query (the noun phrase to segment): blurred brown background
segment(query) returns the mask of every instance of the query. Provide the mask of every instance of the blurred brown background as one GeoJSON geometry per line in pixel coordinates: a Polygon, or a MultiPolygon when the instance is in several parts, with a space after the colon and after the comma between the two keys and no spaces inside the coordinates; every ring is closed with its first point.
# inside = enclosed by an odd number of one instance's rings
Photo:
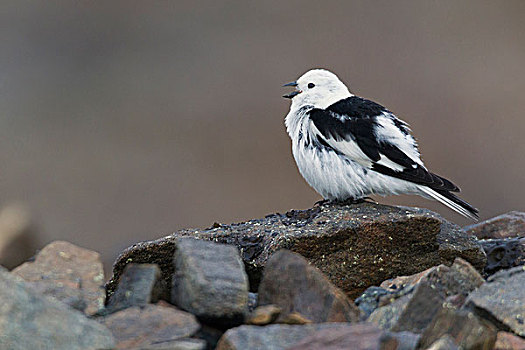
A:
{"type": "MultiPolygon", "coordinates": [[[[60,238],[101,252],[107,268],[121,249],[137,241],[157,238],[184,227],[206,227],[215,221],[227,223],[310,206],[320,198],[301,178],[294,164],[283,121],[290,102],[279,97],[287,90],[280,87],[312,67],[324,67],[336,72],[354,93],[379,101],[411,124],[425,161],[432,170],[455,181],[463,190],[462,197],[478,207],[484,219],[509,210],[524,210],[525,172],[525,1],[467,1],[353,1],[349,2],[311,1],[179,1],[47,2],[1,1],[0,12],[0,207],[24,206],[29,213],[36,247],[60,238]]],[[[390,197],[380,202],[427,207],[462,225],[469,223],[443,206],[415,197],[390,197]]]]}

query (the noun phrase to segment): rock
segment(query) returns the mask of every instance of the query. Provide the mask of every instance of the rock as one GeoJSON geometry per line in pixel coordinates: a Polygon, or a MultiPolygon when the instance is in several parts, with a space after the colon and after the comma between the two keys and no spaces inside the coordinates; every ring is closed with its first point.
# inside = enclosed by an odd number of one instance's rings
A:
{"type": "Polygon", "coordinates": [[[490,277],[487,282],[470,294],[467,300],[467,305],[472,308],[481,317],[487,318],[502,330],[509,330],[525,338],[525,265],[508,270],[503,270],[490,277]]]}
{"type": "Polygon", "coordinates": [[[89,319],[82,313],[72,309],[53,298],[41,295],[28,286],[23,280],[12,275],[4,269],[0,267],[0,298],[1,302],[0,311],[0,349],[46,349],[63,350],[86,349],[105,349],[114,347],[114,340],[109,330],[97,322],[89,319]]]}
{"type": "Polygon", "coordinates": [[[178,237],[188,236],[237,246],[246,265],[252,292],[257,290],[266,262],[273,253],[283,248],[299,253],[320,270],[337,286],[353,299],[358,296],[369,286],[377,285],[386,279],[401,275],[409,275],[442,263],[450,263],[457,257],[461,257],[480,270],[485,266],[486,259],[479,245],[473,237],[466,234],[461,229],[428,210],[403,207],[394,207],[370,203],[350,205],[323,205],[306,210],[270,215],[264,218],[231,225],[216,225],[208,229],[186,229],[155,241],[138,243],[124,251],[114,264],[114,274],[107,286],[108,294],[112,293],[125,265],[130,262],[159,264],[165,279],[169,282],[173,273],[171,259],[176,248],[175,242],[178,237]]]}
{"type": "Polygon", "coordinates": [[[465,310],[458,310],[445,305],[436,315],[430,324],[423,333],[420,342],[420,347],[424,349],[431,346],[443,336],[448,335],[454,339],[454,343],[461,349],[472,349],[491,350],[495,342],[497,330],[491,323],[479,318],[472,312],[465,310]]]}
{"type": "Polygon", "coordinates": [[[511,333],[501,331],[497,333],[497,337],[495,345],[493,350],[525,350],[525,339],[517,336],[511,333]]]}
{"type": "Polygon", "coordinates": [[[502,238],[525,237],[525,212],[512,211],[473,225],[467,226],[463,228],[467,233],[475,236],[480,239],[495,239],[502,238]]]}
{"type": "MultiPolygon", "coordinates": [[[[465,298],[470,292],[484,283],[484,279],[470,264],[461,258],[457,258],[451,267],[440,265],[410,276],[403,276],[383,282],[380,287],[383,291],[378,296],[377,309],[372,312],[368,320],[377,324],[386,329],[411,331],[419,333],[426,327],[443,302],[447,301],[459,307],[464,302],[465,298]]],[[[374,306],[369,303],[369,307],[374,306]]]]}
{"type": "Polygon", "coordinates": [[[483,248],[487,256],[487,264],[484,270],[486,276],[491,275],[500,270],[525,265],[525,237],[520,238],[499,239],[481,240],[479,241],[483,248]]]}
{"type": "Polygon", "coordinates": [[[197,338],[203,340],[207,343],[207,349],[211,350],[216,348],[218,342],[224,333],[224,331],[211,327],[205,324],[201,324],[201,327],[198,332],[194,334],[192,338],[197,338]]]}
{"type": "Polygon", "coordinates": [[[386,349],[405,350],[413,350],[417,349],[418,343],[419,343],[420,335],[411,332],[403,331],[401,332],[387,332],[382,338],[386,349]],[[387,345],[394,343],[390,340],[392,337],[395,341],[395,347],[391,345],[390,349],[387,345]]]}
{"type": "Polygon", "coordinates": [[[282,309],[280,320],[286,318],[288,314],[295,312],[316,323],[327,322],[354,322],[358,320],[359,311],[341,290],[336,287],[314,266],[310,265],[306,259],[299,255],[286,250],[280,250],[273,255],[267,263],[263,278],[259,288],[258,299],[259,305],[274,304],[282,309]]]}
{"type": "Polygon", "coordinates": [[[32,223],[29,210],[23,205],[16,203],[12,203],[7,205],[0,210],[0,265],[11,270],[31,257],[38,248],[37,237],[34,226],[32,223]]]}
{"type": "Polygon", "coordinates": [[[31,283],[38,290],[56,298],[77,308],[89,315],[93,315],[103,310],[105,301],[104,278],[103,266],[101,262],[99,253],[79,247],[64,241],[56,241],[47,245],[38,253],[33,261],[26,262],[11,272],[16,275],[31,283]]]}
{"type": "Polygon", "coordinates": [[[343,329],[348,330],[349,324],[345,323],[324,323],[322,324],[297,325],[272,324],[265,327],[244,325],[230,329],[222,336],[218,343],[216,350],[242,350],[246,349],[269,350],[280,350],[289,348],[310,335],[316,331],[326,329],[343,329]]]}
{"type": "Polygon", "coordinates": [[[457,345],[452,337],[446,334],[437,340],[429,347],[425,350],[459,350],[458,346],[457,345]]]}
{"type": "Polygon", "coordinates": [[[258,305],[258,295],[257,293],[249,292],[248,295],[248,310],[249,312],[253,312],[256,308],[258,305]]]}
{"type": "Polygon", "coordinates": [[[175,308],[162,301],[157,304],[151,304],[144,307],[131,307],[114,313],[103,318],[102,322],[113,334],[117,342],[116,349],[142,348],[148,348],[155,345],[173,341],[189,337],[196,333],[200,327],[194,316],[190,314],[175,308]]]}
{"type": "Polygon", "coordinates": [[[164,281],[160,279],[160,268],[154,264],[128,264],[121,277],[117,288],[108,303],[107,308],[110,312],[118,311],[129,307],[138,306],[144,306],[148,304],[157,302],[162,292],[162,288],[159,284],[164,281]]]}
{"type": "Polygon", "coordinates": [[[173,281],[172,296],[172,303],[197,316],[206,323],[215,324],[224,327],[230,327],[242,323],[248,312],[248,280],[244,270],[244,266],[235,247],[218,243],[203,241],[191,238],[179,238],[177,242],[177,249],[174,258],[174,263],[176,270],[173,281]]]}
{"type": "MultiPolygon", "coordinates": [[[[449,296],[459,294],[467,295],[486,281],[483,278],[475,268],[466,261],[460,258],[456,258],[453,264],[449,267],[445,265],[439,265],[410,276],[401,276],[394,279],[388,280],[381,283],[381,287],[392,294],[398,294],[404,290],[409,290],[423,281],[427,281],[439,289],[444,295],[449,296]]],[[[389,295],[387,292],[385,295],[389,295]]]]}
{"type": "Polygon", "coordinates": [[[381,287],[373,286],[368,288],[367,288],[363,294],[355,300],[355,303],[358,307],[361,312],[361,317],[365,319],[369,317],[372,312],[379,307],[379,302],[382,297],[393,296],[394,292],[381,287]]]}
{"type": "Polygon", "coordinates": [[[200,339],[185,338],[183,339],[171,340],[169,341],[151,344],[146,346],[142,346],[133,348],[127,348],[127,350],[188,350],[207,350],[207,345],[205,341],[200,339]]]}
{"type": "Polygon", "coordinates": [[[313,321],[298,312],[294,311],[287,314],[282,317],[279,317],[278,322],[278,323],[294,325],[300,325],[309,324],[313,323],[313,321]]]}
{"type": "Polygon", "coordinates": [[[320,349],[327,350],[338,350],[342,349],[363,350],[397,349],[397,340],[394,338],[385,338],[385,332],[373,324],[362,323],[358,324],[349,325],[345,327],[331,328],[315,331],[303,340],[286,349],[289,350],[316,350],[320,349]],[[387,342],[390,346],[386,346],[387,342]]]}
{"type": "Polygon", "coordinates": [[[246,322],[247,324],[256,325],[266,325],[272,323],[276,321],[281,312],[281,308],[275,305],[270,304],[268,305],[260,306],[255,309],[249,316],[246,322]]]}
{"type": "Polygon", "coordinates": [[[426,281],[423,281],[418,284],[412,293],[406,295],[398,299],[386,306],[376,309],[370,316],[367,321],[374,323],[386,330],[399,331],[408,331],[416,333],[420,333],[426,328],[440,308],[444,300],[444,296],[437,288],[426,281]]]}

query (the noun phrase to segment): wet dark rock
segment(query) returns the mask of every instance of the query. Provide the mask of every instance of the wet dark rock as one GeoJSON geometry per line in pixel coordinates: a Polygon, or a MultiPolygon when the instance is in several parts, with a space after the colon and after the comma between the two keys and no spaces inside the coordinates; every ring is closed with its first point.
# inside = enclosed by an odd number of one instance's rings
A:
{"type": "Polygon", "coordinates": [[[25,282],[21,279],[12,275],[4,269],[0,267],[0,298],[1,302],[0,313],[0,349],[53,349],[57,350],[94,349],[106,349],[114,347],[114,339],[109,330],[97,322],[88,318],[82,313],[72,309],[65,304],[53,298],[39,294],[25,282]]]}
{"type": "Polygon", "coordinates": [[[103,311],[105,299],[103,266],[101,262],[99,253],[79,247],[65,241],[55,241],[44,247],[33,260],[25,263],[14,269],[12,273],[31,283],[35,289],[42,293],[56,298],[61,301],[90,315],[103,311]]]}
{"type": "Polygon", "coordinates": [[[394,292],[381,287],[373,286],[368,288],[367,288],[363,294],[355,300],[355,304],[357,305],[361,312],[362,317],[366,319],[373,311],[379,307],[380,299],[394,294],[394,292]]]}
{"type": "Polygon", "coordinates": [[[363,350],[397,349],[397,339],[390,337],[385,337],[386,332],[372,324],[363,323],[341,327],[324,329],[315,331],[303,340],[286,349],[289,350],[316,350],[320,349],[327,350],[338,350],[342,349],[363,350]]]}
{"type": "Polygon", "coordinates": [[[480,239],[495,239],[519,237],[525,237],[525,212],[512,211],[473,225],[467,226],[463,228],[468,234],[474,235],[480,239]]]}
{"type": "Polygon", "coordinates": [[[509,330],[525,338],[525,265],[511,269],[501,271],[490,277],[487,282],[470,294],[467,300],[467,305],[473,309],[478,316],[485,318],[498,326],[503,331],[509,330]]]}
{"type": "Polygon", "coordinates": [[[324,329],[348,329],[349,324],[345,323],[321,323],[323,324],[296,325],[274,324],[262,327],[245,325],[228,330],[219,341],[217,346],[217,350],[243,350],[247,349],[268,350],[280,350],[289,348],[310,335],[316,331],[324,329]]]}
{"type": "Polygon", "coordinates": [[[151,304],[144,307],[132,307],[114,313],[106,317],[101,321],[113,334],[117,342],[116,349],[144,348],[189,337],[195,334],[200,327],[194,316],[188,313],[171,306],[163,301],[158,304],[151,304]]]}
{"type": "Polygon", "coordinates": [[[496,327],[489,322],[479,318],[473,313],[467,310],[458,310],[445,305],[436,315],[430,324],[423,333],[419,343],[422,349],[429,347],[442,337],[448,335],[453,339],[455,344],[462,349],[470,349],[491,350],[496,340],[496,335],[497,331],[496,327]]]}
{"type": "Polygon", "coordinates": [[[500,270],[525,265],[525,237],[519,238],[497,239],[479,240],[487,256],[487,264],[484,270],[486,276],[491,275],[500,270]]]}
{"type": "Polygon", "coordinates": [[[285,214],[273,214],[263,218],[232,225],[218,225],[209,229],[186,229],[155,241],[138,243],[124,251],[114,264],[114,274],[107,286],[108,293],[112,294],[125,265],[129,263],[157,263],[161,268],[163,276],[170,286],[173,270],[171,260],[176,248],[176,237],[191,236],[200,239],[235,245],[241,253],[249,277],[251,290],[256,291],[260,282],[264,266],[271,255],[280,249],[285,248],[301,254],[311,263],[318,268],[337,286],[352,298],[359,296],[368,286],[377,285],[386,279],[401,275],[409,275],[442,263],[450,263],[458,256],[463,258],[479,269],[484,268],[486,260],[483,252],[477,242],[458,227],[445,220],[436,214],[424,209],[388,206],[370,203],[350,205],[324,205],[305,210],[292,211],[285,214]]]}
{"type": "Polygon", "coordinates": [[[247,319],[246,323],[253,325],[266,325],[275,322],[282,311],[281,308],[275,305],[269,304],[270,305],[259,306],[251,313],[247,319]]]}
{"type": "Polygon", "coordinates": [[[121,277],[116,291],[112,296],[108,303],[107,308],[110,312],[118,311],[129,307],[138,306],[144,306],[150,303],[154,303],[158,301],[163,289],[160,284],[164,281],[160,279],[160,268],[154,264],[128,264],[121,277]]]}
{"type": "Polygon", "coordinates": [[[258,300],[260,306],[274,304],[282,309],[280,319],[287,317],[289,313],[297,312],[307,319],[317,323],[324,322],[357,322],[359,312],[355,306],[341,290],[333,285],[323,273],[301,256],[287,250],[279,250],[267,262],[263,278],[259,287],[258,300]]]}
{"type": "Polygon", "coordinates": [[[493,350],[521,350],[525,349],[525,339],[517,336],[511,333],[501,331],[497,333],[497,337],[495,345],[493,350]]]}
{"type": "Polygon", "coordinates": [[[195,315],[205,323],[214,324],[224,327],[230,327],[242,323],[248,312],[248,280],[239,253],[236,248],[232,246],[185,237],[177,239],[177,248],[174,258],[175,272],[173,280],[172,297],[172,302],[182,309],[195,315]]]}

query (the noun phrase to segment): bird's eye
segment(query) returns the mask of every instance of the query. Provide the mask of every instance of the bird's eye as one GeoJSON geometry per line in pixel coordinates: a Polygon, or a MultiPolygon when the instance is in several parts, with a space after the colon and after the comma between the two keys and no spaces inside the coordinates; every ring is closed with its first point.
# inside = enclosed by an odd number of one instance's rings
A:
{"type": "Polygon", "coordinates": [[[309,89],[313,88],[314,86],[315,88],[315,84],[313,83],[309,83],[308,86],[309,89]]]}

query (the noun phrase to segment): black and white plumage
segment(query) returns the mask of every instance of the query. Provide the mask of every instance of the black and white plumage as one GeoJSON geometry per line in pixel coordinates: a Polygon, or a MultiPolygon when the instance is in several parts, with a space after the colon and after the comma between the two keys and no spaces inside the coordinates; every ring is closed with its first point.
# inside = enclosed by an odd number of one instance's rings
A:
{"type": "Polygon", "coordinates": [[[284,96],[292,100],[290,110],[285,120],[287,131],[292,141],[292,151],[300,172],[308,183],[325,199],[338,201],[355,200],[371,195],[415,194],[438,201],[465,216],[476,220],[478,210],[451,192],[459,192],[459,188],[448,180],[428,171],[421,160],[417,144],[410,132],[409,126],[384,107],[372,101],[353,95],[334,73],[321,69],[315,69],[307,72],[296,81],[285,85],[297,87],[292,93],[284,96]]]}

